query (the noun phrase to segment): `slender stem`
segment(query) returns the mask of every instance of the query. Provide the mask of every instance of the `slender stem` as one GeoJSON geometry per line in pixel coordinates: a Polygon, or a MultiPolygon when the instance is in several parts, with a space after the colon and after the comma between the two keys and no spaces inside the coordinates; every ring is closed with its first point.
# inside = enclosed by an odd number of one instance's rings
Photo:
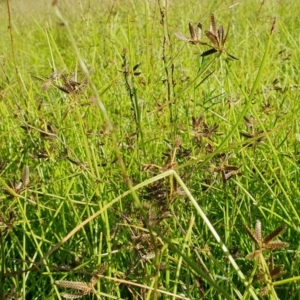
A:
{"type": "Polygon", "coordinates": [[[14,47],[14,43],[12,31],[11,14],[9,0],[6,1],[7,6],[8,20],[9,26],[8,26],[10,37],[11,45],[11,49],[13,61],[16,73],[18,76],[18,70],[16,62],[14,47]]]}

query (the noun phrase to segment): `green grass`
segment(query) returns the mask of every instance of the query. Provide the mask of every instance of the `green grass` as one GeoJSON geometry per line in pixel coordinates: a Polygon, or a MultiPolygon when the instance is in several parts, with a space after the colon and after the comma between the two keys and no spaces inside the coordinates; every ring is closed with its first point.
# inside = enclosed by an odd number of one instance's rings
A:
{"type": "MultiPolygon", "coordinates": [[[[264,291],[267,299],[299,299],[299,223],[300,217],[299,152],[300,132],[298,118],[300,112],[299,91],[299,37],[297,33],[299,23],[294,14],[300,8],[297,3],[247,1],[231,7],[232,1],[215,2],[160,1],[75,1],[70,8],[67,1],[58,1],[58,6],[28,1],[10,1],[9,11],[5,0],[0,3],[4,21],[0,25],[0,127],[1,131],[0,158],[0,206],[0,299],[63,299],[64,293],[83,293],[83,299],[261,299],[264,291]],[[231,24],[225,49],[239,60],[232,60],[224,53],[201,57],[207,46],[189,44],[176,38],[176,31],[188,36],[188,23],[197,24],[200,20],[204,30],[209,28],[211,11],[215,14],[217,26],[231,24]],[[262,223],[262,237],[282,226],[287,229],[278,238],[288,244],[269,244],[273,236],[266,240],[260,239],[257,219],[262,223]],[[51,82],[35,79],[49,76],[57,69],[58,77],[51,82]],[[76,281],[81,290],[66,288],[76,281]],[[70,72],[80,85],[68,81],[70,72]],[[79,91],[67,94],[62,90],[73,88],[79,91]],[[275,15],[277,19],[275,31],[271,32],[275,15]],[[29,184],[26,183],[26,170],[29,170],[29,184]],[[256,259],[249,258],[255,249],[256,259]]],[[[209,42],[203,31],[202,40],[209,42]]]]}

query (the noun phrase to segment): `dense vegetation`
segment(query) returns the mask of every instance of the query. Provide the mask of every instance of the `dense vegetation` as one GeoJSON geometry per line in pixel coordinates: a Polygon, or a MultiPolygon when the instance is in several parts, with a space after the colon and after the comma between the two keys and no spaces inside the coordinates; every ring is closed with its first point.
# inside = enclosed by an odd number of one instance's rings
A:
{"type": "Polygon", "coordinates": [[[299,20],[294,16],[300,5],[295,1],[245,1],[238,3],[227,1],[116,1],[52,1],[7,1],[0,2],[2,14],[0,49],[0,133],[0,206],[0,299],[53,299],[72,298],[95,299],[262,299],[299,299],[299,226],[300,220],[299,149],[300,136],[299,119],[299,20]]]}

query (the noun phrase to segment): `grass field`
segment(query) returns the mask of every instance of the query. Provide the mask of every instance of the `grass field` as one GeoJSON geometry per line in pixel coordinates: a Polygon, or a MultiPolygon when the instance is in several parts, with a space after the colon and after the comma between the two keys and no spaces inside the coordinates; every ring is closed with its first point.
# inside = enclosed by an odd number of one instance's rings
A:
{"type": "Polygon", "coordinates": [[[299,299],[300,154],[299,39],[298,1],[207,1],[119,0],[53,1],[1,1],[0,44],[0,207],[0,299],[287,299],[299,299]],[[202,28],[201,38],[197,28],[202,28]]]}

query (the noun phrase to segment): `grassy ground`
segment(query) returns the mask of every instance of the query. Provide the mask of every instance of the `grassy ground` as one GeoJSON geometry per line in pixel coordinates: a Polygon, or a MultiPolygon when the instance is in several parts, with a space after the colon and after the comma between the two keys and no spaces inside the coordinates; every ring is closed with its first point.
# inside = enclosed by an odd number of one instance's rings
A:
{"type": "Polygon", "coordinates": [[[0,2],[2,14],[0,49],[0,127],[1,131],[0,158],[0,246],[0,299],[56,299],[69,298],[98,299],[262,299],[299,299],[299,223],[300,219],[299,150],[300,135],[299,122],[299,23],[294,14],[300,9],[296,1],[247,1],[236,3],[229,1],[73,1],[59,1],[55,6],[49,1],[20,1],[0,2]],[[217,26],[231,24],[225,46],[227,51],[206,36],[204,31],[210,29],[211,11],[215,16],[217,26]],[[196,27],[199,20],[203,24],[202,41],[209,45],[188,43],[175,37],[175,33],[189,37],[189,21],[196,27]],[[216,50],[212,55],[200,56],[212,47],[216,50]]]}

